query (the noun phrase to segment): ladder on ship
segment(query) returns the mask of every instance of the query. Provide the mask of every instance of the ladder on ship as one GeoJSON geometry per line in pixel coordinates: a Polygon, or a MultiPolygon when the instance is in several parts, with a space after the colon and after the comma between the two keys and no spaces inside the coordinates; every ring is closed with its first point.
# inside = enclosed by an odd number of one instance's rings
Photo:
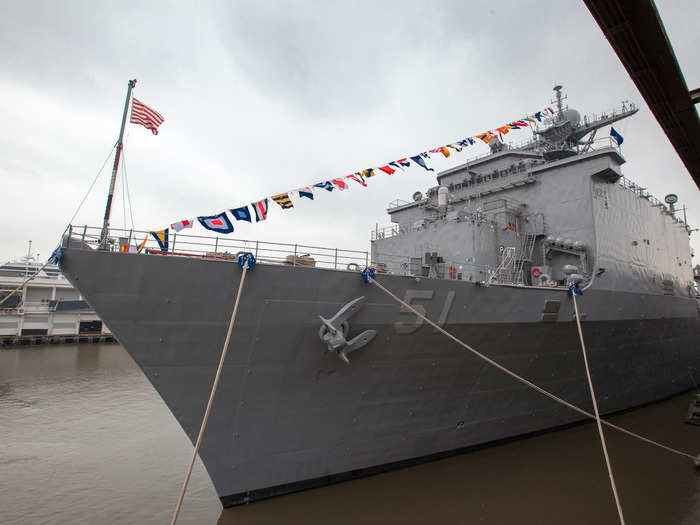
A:
{"type": "Polygon", "coordinates": [[[520,253],[515,265],[513,278],[513,282],[517,284],[525,284],[526,280],[523,271],[526,262],[532,262],[532,254],[535,246],[536,234],[528,233],[521,239],[520,253]]]}

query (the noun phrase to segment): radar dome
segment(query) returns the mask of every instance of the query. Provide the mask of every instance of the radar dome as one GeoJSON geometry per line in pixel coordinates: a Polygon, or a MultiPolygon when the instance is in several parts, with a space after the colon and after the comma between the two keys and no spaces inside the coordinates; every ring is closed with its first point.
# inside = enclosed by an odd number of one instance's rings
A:
{"type": "Polygon", "coordinates": [[[573,109],[566,109],[562,111],[562,120],[568,121],[574,126],[578,126],[581,121],[581,115],[577,110],[573,109]]]}

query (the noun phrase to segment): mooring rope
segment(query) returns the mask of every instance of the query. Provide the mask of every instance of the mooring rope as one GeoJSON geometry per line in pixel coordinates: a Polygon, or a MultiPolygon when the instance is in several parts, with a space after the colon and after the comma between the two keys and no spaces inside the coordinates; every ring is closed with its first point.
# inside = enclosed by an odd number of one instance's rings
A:
{"type": "Polygon", "coordinates": [[[18,291],[22,289],[25,285],[35,278],[45,267],[49,265],[52,260],[50,257],[45,264],[42,266],[32,275],[28,278],[20,285],[16,288],[8,293],[5,297],[0,300],[0,306],[6,301],[13,295],[18,291]]]}
{"type": "Polygon", "coordinates": [[[249,264],[246,260],[244,265],[232,314],[229,324],[219,363],[210,394],[203,419],[195,445],[192,456],[183,484],[176,507],[171,523],[171,525],[175,525],[179,516],[186,491],[201,443],[202,437],[208,420],[226,356],[233,327],[234,326],[242,290],[249,264]]]}
{"type": "Polygon", "coordinates": [[[625,525],[625,521],[608,452],[600,417],[598,405],[590,372],[585,344],[582,331],[577,303],[576,299],[578,290],[575,285],[570,288],[574,306],[577,326],[582,351],[589,388],[594,409],[595,417],[609,478],[621,525],[625,525]]]}
{"type": "MultiPolygon", "coordinates": [[[[572,404],[535,384],[488,357],[462,341],[445,330],[434,322],[423,315],[409,304],[399,298],[386,288],[379,283],[376,279],[372,278],[370,282],[375,285],[407,309],[444,335],[473,354],[525,385],[553,400],[582,415],[592,419],[596,419],[595,415],[572,404]]],[[[599,420],[602,424],[636,438],[651,445],[657,446],[670,452],[687,458],[695,462],[698,458],[692,455],[663,444],[657,442],[614,424],[604,420],[599,420]]]]}

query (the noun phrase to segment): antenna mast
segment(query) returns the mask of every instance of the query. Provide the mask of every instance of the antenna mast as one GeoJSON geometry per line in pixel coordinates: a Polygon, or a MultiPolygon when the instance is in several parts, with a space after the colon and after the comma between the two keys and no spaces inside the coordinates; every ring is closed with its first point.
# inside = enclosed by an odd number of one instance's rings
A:
{"type": "Polygon", "coordinates": [[[560,120],[561,118],[562,112],[563,110],[563,106],[562,102],[564,97],[562,97],[562,92],[561,94],[562,86],[558,84],[554,86],[553,90],[555,91],[557,110],[557,116],[560,120]]]}
{"type": "Polygon", "coordinates": [[[100,249],[107,250],[107,241],[109,234],[109,221],[111,213],[111,208],[120,158],[123,147],[123,137],[132,91],[138,81],[134,79],[128,82],[128,88],[124,107],[123,116],[115,157],[109,189],[103,224],[100,239],[100,249]]]}

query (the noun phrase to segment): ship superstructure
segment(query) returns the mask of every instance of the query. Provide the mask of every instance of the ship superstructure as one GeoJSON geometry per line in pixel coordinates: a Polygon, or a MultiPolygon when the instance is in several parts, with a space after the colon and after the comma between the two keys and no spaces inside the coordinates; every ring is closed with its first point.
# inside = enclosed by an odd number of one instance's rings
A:
{"type": "Polygon", "coordinates": [[[176,235],[168,252],[158,249],[142,254],[119,252],[104,228],[70,227],[63,239],[62,270],[111,329],[142,370],[194,443],[199,429],[241,277],[235,253],[252,251],[259,262],[247,276],[219,388],[199,453],[225,506],[340,481],[469,449],[474,446],[579,421],[581,416],[515,381],[447,339],[373,285],[364,284],[357,269],[373,264],[377,281],[453,335],[509,369],[587,411],[591,405],[568,284],[578,284],[584,294],[577,300],[601,413],[606,414],[663,398],[691,387],[700,367],[697,343],[700,326],[692,285],[688,226],[674,216],[673,210],[621,175],[624,158],[615,143],[595,140],[595,131],[638,110],[628,104],[615,113],[583,119],[558,99],[556,119],[538,129],[532,142],[515,147],[492,138],[490,154],[437,174],[437,186],[387,210],[394,225],[372,233],[371,255],[343,250],[176,235]]]}
{"type": "Polygon", "coordinates": [[[394,202],[388,211],[394,225],[372,231],[372,261],[394,273],[466,280],[486,284],[506,284],[536,286],[565,286],[573,278],[583,287],[590,286],[599,277],[599,287],[624,291],[632,288],[652,292],[688,295],[692,290],[692,266],[688,239],[690,228],[674,214],[671,208],[622,175],[621,166],[625,161],[618,145],[612,138],[595,139],[596,130],[637,113],[637,107],[624,103],[617,111],[583,119],[576,110],[562,108],[560,91],[557,90],[559,110],[551,126],[536,132],[533,141],[515,147],[505,144],[497,137],[490,140],[490,153],[438,174],[438,185],[429,189],[426,196],[416,191],[413,202],[394,202]]]}

